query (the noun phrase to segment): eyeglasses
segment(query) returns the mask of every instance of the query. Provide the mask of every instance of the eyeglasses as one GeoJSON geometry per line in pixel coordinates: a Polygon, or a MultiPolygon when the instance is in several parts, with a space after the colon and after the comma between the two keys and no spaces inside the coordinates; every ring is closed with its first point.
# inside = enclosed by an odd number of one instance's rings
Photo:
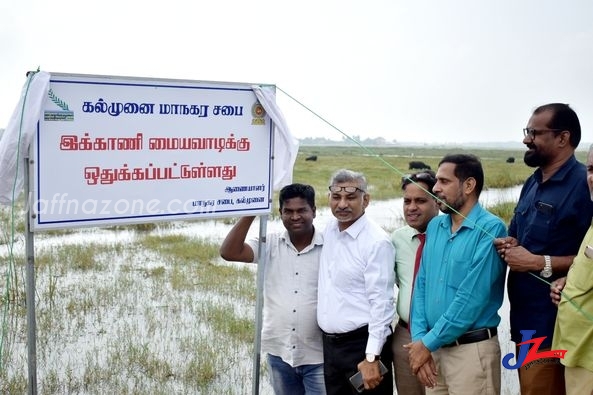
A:
{"type": "Polygon", "coordinates": [[[337,186],[331,185],[333,186],[329,186],[329,188],[330,192],[334,193],[338,193],[342,191],[344,191],[347,193],[354,193],[357,191],[359,191],[363,193],[367,193],[365,191],[357,187],[351,186],[337,186]]]}
{"type": "Polygon", "coordinates": [[[524,128],[523,131],[525,137],[528,137],[533,140],[536,136],[540,135],[546,132],[557,132],[565,130],[566,129],[539,129],[539,130],[532,128],[524,128]]]}

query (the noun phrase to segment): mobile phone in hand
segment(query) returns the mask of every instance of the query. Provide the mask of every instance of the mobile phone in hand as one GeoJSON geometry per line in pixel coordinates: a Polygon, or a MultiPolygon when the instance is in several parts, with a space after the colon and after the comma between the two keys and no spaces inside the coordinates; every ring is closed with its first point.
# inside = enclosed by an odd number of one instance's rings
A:
{"type": "MultiPolygon", "coordinates": [[[[351,376],[349,380],[358,393],[362,393],[364,390],[364,384],[362,375],[363,374],[359,371],[352,376],[351,376]]],[[[388,370],[385,366],[382,361],[379,360],[379,364],[380,372],[381,376],[382,376],[388,372],[388,370]]]]}

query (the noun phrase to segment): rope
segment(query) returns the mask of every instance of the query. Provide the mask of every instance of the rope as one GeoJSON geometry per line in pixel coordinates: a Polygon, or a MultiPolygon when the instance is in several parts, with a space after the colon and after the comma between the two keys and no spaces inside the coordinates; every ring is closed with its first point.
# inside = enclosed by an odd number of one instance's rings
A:
{"type": "MultiPolygon", "coordinates": [[[[305,109],[349,140],[353,142],[370,156],[378,159],[390,169],[397,173],[411,182],[431,196],[436,200],[442,203],[457,214],[467,220],[471,221],[464,215],[456,210],[445,202],[416,182],[410,179],[410,176],[405,174],[401,171],[389,163],[380,155],[376,153],[369,148],[364,146],[358,141],[325,119],[316,112],[308,107],[278,86],[275,87],[277,89],[305,109]]],[[[593,323],[593,317],[587,313],[562,291],[560,291],[560,295],[570,302],[571,304],[589,320],[593,323]]],[[[530,275],[543,282],[550,288],[552,283],[531,272],[528,272],[530,275]]],[[[474,223],[477,228],[489,236],[494,240],[496,237],[487,231],[474,223]]]]}
{"type": "MultiPolygon", "coordinates": [[[[15,265],[15,261],[13,252],[15,235],[15,209],[16,187],[18,171],[18,164],[22,158],[18,157],[20,153],[17,149],[17,170],[13,184],[10,223],[10,239],[7,244],[9,253],[8,262],[8,269],[6,273],[6,280],[5,305],[3,311],[0,338],[0,371],[3,371],[4,342],[8,329],[8,314],[10,306],[10,296],[9,292],[14,269],[15,265]]],[[[406,178],[434,198],[448,207],[457,214],[466,219],[468,218],[437,197],[432,192],[427,190],[421,185],[409,178],[410,176],[401,171],[386,161],[383,157],[361,143],[321,116],[316,112],[276,85],[277,89],[326,124],[338,132],[347,139],[351,141],[370,156],[376,158],[392,171],[406,178]]],[[[27,84],[23,100],[20,117],[18,141],[18,146],[20,146],[22,136],[23,116],[30,85],[34,75],[39,71],[39,67],[35,72],[28,73],[27,78],[27,84]]],[[[580,312],[589,320],[593,322],[593,316],[584,311],[570,298],[561,291],[559,294],[567,300],[580,312]]],[[[549,287],[551,283],[529,271],[529,274],[546,284],[549,287]]],[[[494,239],[496,237],[484,229],[477,226],[480,230],[494,239]]]]}

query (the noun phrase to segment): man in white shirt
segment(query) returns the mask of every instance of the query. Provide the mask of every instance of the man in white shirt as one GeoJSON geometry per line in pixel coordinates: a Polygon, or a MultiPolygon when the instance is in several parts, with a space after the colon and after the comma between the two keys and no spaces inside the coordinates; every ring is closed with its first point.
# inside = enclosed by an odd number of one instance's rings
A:
{"type": "MultiPolygon", "coordinates": [[[[312,223],[316,213],[315,200],[315,192],[311,186],[302,184],[291,184],[281,189],[279,197],[280,215],[286,230],[282,232],[268,234],[266,243],[268,260],[264,275],[264,299],[262,341],[262,353],[266,353],[270,372],[272,386],[276,395],[325,395],[321,331],[317,324],[316,316],[319,258],[323,242],[321,233],[316,231],[312,223]]],[[[245,243],[246,236],[255,217],[241,217],[231,230],[223,242],[220,249],[221,256],[226,260],[246,262],[253,262],[258,255],[258,239],[252,239],[245,243]]]]}
{"type": "Polygon", "coordinates": [[[343,169],[336,172],[330,180],[329,204],[335,219],[329,222],[324,232],[324,246],[320,258],[317,320],[323,332],[324,370],[327,395],[357,394],[348,378],[361,371],[366,394],[393,394],[392,354],[391,349],[391,324],[394,318],[394,273],[393,266],[395,251],[387,233],[365,215],[365,210],[371,198],[367,191],[367,181],[364,175],[350,170],[343,169]],[[388,368],[387,374],[381,375],[380,361],[388,368]]]}

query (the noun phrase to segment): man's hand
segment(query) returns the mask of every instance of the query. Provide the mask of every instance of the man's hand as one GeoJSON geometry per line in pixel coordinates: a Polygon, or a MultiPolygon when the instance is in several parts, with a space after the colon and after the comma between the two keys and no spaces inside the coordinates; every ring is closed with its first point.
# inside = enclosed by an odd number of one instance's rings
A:
{"type": "Polygon", "coordinates": [[[380,373],[379,360],[375,360],[374,362],[369,362],[365,359],[356,366],[361,373],[363,378],[364,386],[365,390],[371,390],[378,386],[383,379],[380,373]]]}
{"type": "Polygon", "coordinates": [[[410,367],[413,373],[416,374],[422,365],[423,365],[432,358],[431,353],[421,341],[417,341],[402,346],[408,350],[409,356],[410,367]]]}
{"type": "Polygon", "coordinates": [[[502,259],[505,259],[505,253],[508,248],[515,247],[519,245],[518,240],[515,238],[508,236],[507,237],[501,238],[495,238],[493,242],[497,251],[497,252],[502,259]]]}
{"type": "Polygon", "coordinates": [[[511,247],[506,249],[504,255],[504,259],[507,263],[510,270],[519,272],[536,271],[541,271],[544,266],[544,258],[540,255],[534,255],[522,246],[518,246],[516,247],[511,247]]]}
{"type": "Polygon", "coordinates": [[[554,303],[557,307],[561,299],[561,292],[564,288],[566,283],[566,277],[562,277],[554,281],[550,284],[550,296],[552,303],[554,303]]]}
{"type": "Polygon", "coordinates": [[[539,255],[535,255],[530,252],[519,244],[517,239],[509,236],[510,237],[498,238],[494,239],[494,244],[498,254],[507,264],[510,270],[520,272],[535,271],[539,271],[543,269],[544,262],[542,257],[539,255]]]}
{"type": "Polygon", "coordinates": [[[431,357],[425,364],[421,366],[416,375],[418,379],[425,387],[432,388],[436,387],[437,381],[437,375],[438,375],[435,363],[431,355],[431,357]]]}

